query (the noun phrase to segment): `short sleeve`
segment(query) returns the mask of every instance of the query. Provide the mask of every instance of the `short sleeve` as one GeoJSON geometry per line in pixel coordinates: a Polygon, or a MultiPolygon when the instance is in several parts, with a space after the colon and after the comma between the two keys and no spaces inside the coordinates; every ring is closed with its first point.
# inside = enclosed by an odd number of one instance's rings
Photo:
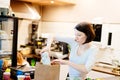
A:
{"type": "Polygon", "coordinates": [[[98,52],[98,48],[95,48],[91,49],[88,57],[85,65],[88,72],[91,70],[96,61],[96,56],[98,52]]]}

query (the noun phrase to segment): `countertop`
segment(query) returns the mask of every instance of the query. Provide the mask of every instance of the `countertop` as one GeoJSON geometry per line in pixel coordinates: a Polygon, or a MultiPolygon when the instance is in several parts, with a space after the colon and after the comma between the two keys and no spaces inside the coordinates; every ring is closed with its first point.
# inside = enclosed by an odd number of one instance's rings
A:
{"type": "MultiPolygon", "coordinates": [[[[114,67],[112,65],[104,64],[102,66],[100,65],[95,65],[92,69],[92,70],[105,73],[117,76],[120,76],[120,72],[118,73],[116,73],[112,71],[114,67]]],[[[102,63],[101,62],[101,64],[102,64],[102,63]]]]}

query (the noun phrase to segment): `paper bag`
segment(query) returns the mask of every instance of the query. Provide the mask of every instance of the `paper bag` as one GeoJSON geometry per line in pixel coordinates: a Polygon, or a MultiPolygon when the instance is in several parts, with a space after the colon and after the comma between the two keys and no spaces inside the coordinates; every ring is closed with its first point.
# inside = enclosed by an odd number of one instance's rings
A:
{"type": "Polygon", "coordinates": [[[68,66],[66,65],[45,65],[41,64],[38,62],[37,61],[35,68],[35,80],[66,80],[66,79],[68,72],[68,66]]]}

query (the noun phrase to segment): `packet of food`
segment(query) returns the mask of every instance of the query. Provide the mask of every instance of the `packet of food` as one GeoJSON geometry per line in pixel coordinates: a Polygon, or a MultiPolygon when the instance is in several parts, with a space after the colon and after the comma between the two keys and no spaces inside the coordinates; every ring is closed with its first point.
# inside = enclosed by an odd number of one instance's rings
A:
{"type": "Polygon", "coordinates": [[[50,65],[51,64],[49,54],[48,52],[45,52],[41,54],[41,63],[46,65],[50,65]]]}

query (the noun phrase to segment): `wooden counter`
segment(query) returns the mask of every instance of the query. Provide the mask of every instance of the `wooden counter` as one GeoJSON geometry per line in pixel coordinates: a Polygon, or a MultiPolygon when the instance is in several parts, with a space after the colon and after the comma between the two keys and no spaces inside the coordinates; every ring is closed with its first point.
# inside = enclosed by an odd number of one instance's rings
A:
{"type": "MultiPolygon", "coordinates": [[[[97,66],[95,65],[92,69],[92,70],[105,73],[117,76],[120,76],[120,72],[118,73],[116,73],[112,72],[113,68],[112,67],[102,66],[97,66]]],[[[107,64],[106,63],[106,65],[107,65],[107,64]]]]}

